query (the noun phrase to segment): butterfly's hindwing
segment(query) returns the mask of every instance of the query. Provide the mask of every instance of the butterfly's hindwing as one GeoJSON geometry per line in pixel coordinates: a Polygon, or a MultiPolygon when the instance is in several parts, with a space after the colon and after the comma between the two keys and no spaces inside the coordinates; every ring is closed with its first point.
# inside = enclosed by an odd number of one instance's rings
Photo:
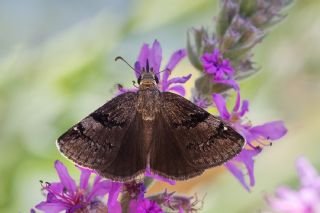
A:
{"type": "Polygon", "coordinates": [[[190,178],[196,176],[200,175],[204,170],[200,168],[195,167],[189,163],[189,160],[185,157],[187,157],[183,151],[180,147],[179,142],[180,139],[175,137],[174,132],[169,128],[171,128],[165,120],[161,114],[158,114],[154,127],[152,139],[152,143],[150,153],[150,164],[151,172],[173,180],[182,180],[190,178]]]}
{"type": "Polygon", "coordinates": [[[221,119],[212,115],[181,96],[165,91],[162,95],[160,117],[158,121],[159,132],[154,133],[153,144],[151,151],[151,167],[156,173],[169,174],[183,170],[181,167],[185,167],[184,174],[176,174],[176,176],[168,177],[172,179],[186,179],[195,175],[205,169],[219,165],[232,158],[240,152],[245,142],[243,137],[238,133],[229,125],[221,119]],[[173,149],[175,149],[176,156],[175,157],[173,149]]]}
{"type": "Polygon", "coordinates": [[[145,158],[145,153],[143,145],[140,141],[143,137],[138,128],[142,121],[136,111],[135,105],[137,97],[136,93],[129,92],[116,97],[92,113],[77,124],[72,127],[57,140],[57,144],[61,152],[69,159],[82,166],[94,169],[103,176],[116,180],[127,180],[140,173],[145,169],[146,165],[145,158]]]}

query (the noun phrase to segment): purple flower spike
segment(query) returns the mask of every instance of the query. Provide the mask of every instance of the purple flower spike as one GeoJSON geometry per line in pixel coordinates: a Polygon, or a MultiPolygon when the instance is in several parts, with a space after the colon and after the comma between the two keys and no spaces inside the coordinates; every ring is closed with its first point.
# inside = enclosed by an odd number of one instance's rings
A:
{"type": "Polygon", "coordinates": [[[203,68],[206,73],[212,77],[212,81],[214,82],[226,84],[231,85],[235,90],[239,90],[239,86],[233,78],[234,72],[235,72],[229,60],[228,59],[224,59],[219,49],[213,49],[215,50],[211,53],[206,53],[202,55],[200,59],[202,63],[203,68]]]}
{"type": "Polygon", "coordinates": [[[81,173],[79,186],[76,185],[75,180],[71,178],[66,167],[59,161],[55,161],[55,166],[57,173],[60,179],[60,182],[52,183],[45,183],[41,182],[42,186],[42,190],[48,195],[46,201],[41,202],[35,206],[35,208],[44,212],[49,213],[54,213],[59,212],[64,210],[67,212],[74,212],[77,210],[87,210],[93,208],[94,204],[100,203],[99,197],[102,197],[109,193],[110,197],[112,183],[107,180],[102,180],[102,178],[97,175],[93,184],[90,188],[89,183],[89,179],[93,172],[92,170],[80,167],[78,167],[81,173]]]}
{"type": "MultiPolygon", "coordinates": [[[[159,85],[158,83],[159,90],[163,92],[168,91],[174,92],[183,96],[185,95],[185,88],[180,84],[183,84],[191,78],[191,74],[184,76],[180,77],[176,77],[169,79],[172,72],[176,66],[186,55],[186,51],[183,49],[178,50],[172,54],[170,58],[168,63],[163,71],[160,70],[160,66],[162,61],[162,51],[160,43],[156,39],[150,49],[149,44],[144,44],[141,49],[137,60],[134,67],[135,68],[135,72],[137,79],[141,75],[143,68],[146,68],[147,60],[148,60],[150,68],[152,68],[153,72],[155,73],[159,80],[159,85]]],[[[130,92],[128,91],[134,92],[138,90],[137,88],[130,89],[126,89],[122,87],[118,88],[120,94],[126,92],[130,92]]]]}
{"type": "Polygon", "coordinates": [[[266,123],[262,125],[256,126],[252,126],[251,122],[246,122],[244,118],[245,114],[249,111],[249,101],[245,100],[241,102],[240,92],[238,90],[235,104],[232,111],[228,111],[226,106],[226,102],[222,95],[218,94],[213,94],[213,100],[217,108],[221,118],[229,122],[239,133],[243,135],[246,140],[246,144],[244,148],[239,155],[235,157],[224,165],[228,168],[227,169],[239,180],[239,182],[243,185],[245,189],[250,190],[250,187],[254,186],[255,182],[254,175],[254,157],[260,153],[261,153],[263,146],[270,145],[272,141],[279,139],[285,135],[287,131],[282,121],[277,121],[266,123]],[[241,169],[241,165],[244,165],[247,171],[249,178],[249,183],[246,182],[245,175],[241,169]]]}
{"type": "Polygon", "coordinates": [[[268,203],[272,210],[276,212],[291,213],[313,213],[320,212],[320,177],[316,170],[312,166],[305,158],[301,157],[297,160],[296,164],[301,184],[300,189],[296,190],[291,189],[283,186],[278,188],[274,196],[268,196],[266,199],[268,203]]]}

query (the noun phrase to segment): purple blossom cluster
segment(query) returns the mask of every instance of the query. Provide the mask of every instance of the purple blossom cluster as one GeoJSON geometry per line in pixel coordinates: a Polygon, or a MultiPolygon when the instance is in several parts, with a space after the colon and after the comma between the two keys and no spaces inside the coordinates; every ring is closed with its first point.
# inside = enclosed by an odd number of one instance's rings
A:
{"type": "Polygon", "coordinates": [[[230,62],[228,59],[224,59],[219,49],[214,49],[212,53],[204,53],[201,57],[201,63],[202,61],[204,71],[211,77],[212,77],[212,82],[220,83],[229,85],[233,87],[234,89],[239,90],[239,86],[233,78],[234,73],[235,71],[230,62]]]}
{"type": "Polygon", "coordinates": [[[149,197],[145,197],[146,188],[143,181],[139,182],[135,180],[130,182],[122,183],[112,181],[104,179],[92,170],[76,166],[81,171],[79,184],[77,185],[74,179],[69,174],[68,170],[58,159],[55,163],[55,168],[60,180],[59,182],[54,182],[50,183],[41,181],[42,190],[46,197],[46,200],[39,203],[30,212],[35,212],[39,210],[46,213],[55,213],[63,211],[70,213],[106,212],[115,213],[127,212],[132,213],[162,213],[168,210],[181,213],[184,212],[193,212],[199,209],[196,205],[200,202],[197,198],[191,197],[178,196],[174,193],[168,193],[166,190],[162,193],[154,195],[149,197]],[[91,185],[90,183],[90,176],[95,176],[91,185]],[[121,205],[121,202],[125,202],[129,205],[121,205]]]}
{"type": "MultiPolygon", "coordinates": [[[[90,212],[91,210],[102,209],[106,209],[106,203],[103,203],[101,199],[104,196],[114,189],[117,184],[104,179],[97,175],[94,171],[84,168],[76,166],[81,171],[80,180],[78,186],[75,181],[69,174],[67,169],[58,159],[55,163],[55,168],[61,182],[45,183],[41,181],[42,189],[46,196],[46,200],[41,202],[35,206],[35,208],[44,212],[49,213],[54,213],[59,212],[64,210],[67,212],[90,212]],[[91,175],[95,176],[92,186],[89,185],[89,180],[91,175]]],[[[117,205],[112,196],[109,196],[108,204],[113,207],[116,207],[117,205]]]]}
{"type": "Polygon", "coordinates": [[[221,6],[218,15],[215,19],[214,30],[208,27],[192,28],[188,31],[188,39],[187,46],[188,56],[192,65],[203,74],[197,79],[195,85],[197,92],[204,96],[209,97],[212,93],[216,93],[228,90],[237,86],[234,82],[249,77],[258,71],[254,66],[252,59],[253,54],[252,51],[257,44],[261,43],[267,32],[268,28],[274,25],[280,21],[285,17],[282,13],[283,9],[290,4],[293,0],[254,0],[250,1],[242,0],[225,0],[221,2],[221,6]],[[212,86],[205,86],[211,82],[212,86]]]}
{"type": "Polygon", "coordinates": [[[286,186],[281,186],[276,190],[275,195],[271,196],[271,195],[266,198],[268,203],[272,210],[276,212],[289,213],[315,213],[320,212],[320,177],[318,173],[315,169],[304,157],[299,157],[296,162],[297,171],[299,176],[300,182],[300,187],[297,191],[286,186]]]}

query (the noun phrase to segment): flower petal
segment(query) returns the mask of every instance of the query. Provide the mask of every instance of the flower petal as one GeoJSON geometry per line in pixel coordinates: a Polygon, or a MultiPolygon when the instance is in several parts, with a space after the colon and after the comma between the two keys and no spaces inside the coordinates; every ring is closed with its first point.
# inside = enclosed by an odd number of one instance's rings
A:
{"type": "Polygon", "coordinates": [[[233,112],[238,112],[238,111],[240,107],[240,103],[241,99],[240,95],[240,91],[237,91],[236,101],[233,109],[233,112]]]}
{"type": "Polygon", "coordinates": [[[110,206],[108,206],[108,209],[110,213],[122,213],[122,208],[120,202],[116,202],[114,205],[110,206]],[[112,210],[113,211],[110,210],[111,208],[112,210]]]}
{"type": "Polygon", "coordinates": [[[236,177],[246,190],[250,191],[250,187],[248,186],[254,186],[255,182],[254,173],[254,161],[253,157],[254,157],[259,154],[262,150],[262,149],[257,147],[257,148],[251,150],[243,149],[239,155],[235,157],[230,161],[225,164],[225,165],[232,174],[236,177]],[[249,185],[246,183],[243,171],[235,164],[240,164],[238,163],[243,164],[246,168],[247,172],[249,176],[249,185]]]}
{"type": "Polygon", "coordinates": [[[162,213],[164,212],[156,202],[152,200],[146,199],[143,199],[139,200],[132,200],[129,205],[129,212],[132,213],[162,213]]]}
{"type": "Polygon", "coordinates": [[[190,74],[186,76],[173,78],[169,80],[167,84],[170,85],[170,84],[179,83],[184,83],[190,79],[192,75],[193,74],[190,74]]]}
{"type": "Polygon", "coordinates": [[[253,157],[254,157],[260,153],[261,153],[262,149],[260,148],[255,148],[257,149],[249,150],[243,149],[240,154],[236,157],[237,161],[242,162],[245,166],[247,170],[249,176],[250,182],[250,186],[254,186],[255,185],[254,170],[254,161],[253,157]]]}
{"type": "Polygon", "coordinates": [[[224,97],[219,94],[213,94],[213,99],[218,110],[220,115],[223,119],[229,120],[230,119],[230,115],[226,107],[226,103],[224,97]]]}
{"type": "Polygon", "coordinates": [[[309,161],[304,158],[305,157],[301,157],[297,159],[296,164],[297,169],[300,179],[301,185],[305,187],[318,187],[320,183],[320,179],[319,175],[315,169],[309,162],[309,161]]]}
{"type": "Polygon", "coordinates": [[[167,65],[166,66],[166,71],[164,72],[162,77],[163,81],[167,81],[168,78],[171,73],[171,72],[175,67],[186,55],[186,51],[185,49],[181,49],[179,50],[178,50],[172,54],[167,65]]]}
{"type": "Polygon", "coordinates": [[[44,211],[46,213],[57,213],[68,209],[68,206],[62,202],[58,202],[50,203],[46,202],[42,202],[38,204],[35,207],[36,209],[44,211]]]}
{"type": "Polygon", "coordinates": [[[55,163],[55,168],[59,177],[61,182],[67,190],[73,194],[76,192],[77,188],[75,181],[73,180],[69,174],[67,169],[60,161],[56,160],[55,163]]]}
{"type": "Polygon", "coordinates": [[[247,100],[243,100],[240,112],[239,114],[241,118],[242,117],[245,115],[245,112],[246,114],[249,110],[249,101],[247,100]]]}
{"type": "Polygon", "coordinates": [[[64,185],[62,183],[58,182],[55,182],[51,183],[47,186],[48,190],[49,188],[51,192],[52,191],[58,194],[58,193],[62,193],[63,191],[64,185]]]}
{"type": "Polygon", "coordinates": [[[233,163],[229,161],[230,162],[225,163],[226,168],[232,173],[235,177],[243,186],[247,191],[250,191],[250,189],[248,185],[245,180],[243,172],[233,163]]]}
{"type": "Polygon", "coordinates": [[[122,187],[122,184],[118,182],[113,182],[112,181],[111,186],[109,193],[108,202],[108,206],[112,206],[117,205],[117,200],[122,187]]]}
{"type": "Polygon", "coordinates": [[[138,61],[136,61],[134,65],[134,69],[137,80],[141,75],[141,72],[142,68],[140,62],[138,61]]]}
{"type": "Polygon", "coordinates": [[[129,206],[129,213],[137,213],[138,203],[138,201],[133,199],[133,200],[130,201],[129,206]]]}
{"type": "Polygon", "coordinates": [[[54,202],[58,201],[58,198],[56,196],[61,194],[62,193],[63,193],[64,188],[65,188],[62,183],[58,182],[59,183],[51,183],[44,188],[48,193],[47,192],[47,197],[46,201],[49,202],[54,202]]]}
{"type": "Polygon", "coordinates": [[[173,91],[182,96],[185,96],[185,90],[183,86],[177,85],[178,86],[173,86],[168,89],[167,91],[173,91]]]}
{"type": "Polygon", "coordinates": [[[142,67],[146,67],[146,61],[148,57],[149,53],[149,45],[147,44],[143,44],[143,46],[141,47],[139,55],[137,61],[141,67],[142,69],[142,67]]]}
{"type": "Polygon", "coordinates": [[[95,197],[99,196],[103,197],[105,195],[110,191],[111,187],[111,181],[107,180],[103,180],[105,181],[97,181],[94,183],[90,192],[87,196],[87,201],[91,201],[96,198],[95,197]]]}
{"type": "Polygon", "coordinates": [[[268,196],[267,201],[272,208],[278,212],[297,212],[295,213],[302,212],[306,212],[302,209],[304,209],[303,205],[300,200],[298,192],[296,192],[288,188],[284,187],[280,187],[277,191],[276,193],[276,197],[269,197],[268,196]]]}
{"type": "Polygon", "coordinates": [[[149,51],[148,60],[149,58],[150,67],[152,67],[154,72],[157,76],[159,80],[160,79],[160,75],[159,74],[160,68],[162,57],[162,49],[160,44],[156,39],[153,43],[152,47],[149,51]]]}
{"type": "Polygon", "coordinates": [[[92,170],[87,168],[79,167],[81,166],[76,166],[80,171],[81,173],[80,178],[80,182],[79,187],[82,189],[86,189],[88,186],[90,176],[92,172],[92,170]]]}
{"type": "Polygon", "coordinates": [[[286,134],[287,132],[287,130],[285,126],[284,125],[283,121],[275,121],[273,122],[265,123],[265,124],[253,127],[250,130],[250,132],[255,138],[264,137],[265,139],[276,140],[280,138],[286,134]]]}

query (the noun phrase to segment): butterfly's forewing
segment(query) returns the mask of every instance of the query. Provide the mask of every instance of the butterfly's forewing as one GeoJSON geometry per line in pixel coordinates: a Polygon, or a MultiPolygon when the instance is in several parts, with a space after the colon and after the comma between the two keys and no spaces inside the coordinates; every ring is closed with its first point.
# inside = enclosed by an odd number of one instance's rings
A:
{"type": "Polygon", "coordinates": [[[225,122],[209,113],[182,97],[169,92],[164,92],[161,96],[162,107],[157,120],[157,129],[155,129],[153,136],[153,141],[150,153],[151,158],[150,163],[151,171],[161,175],[172,179],[181,180],[190,178],[199,174],[205,169],[219,165],[232,158],[241,151],[245,142],[243,137],[238,133],[229,125],[225,122]]]}
{"type": "Polygon", "coordinates": [[[135,105],[137,97],[136,93],[129,92],[116,97],[92,113],[77,124],[72,127],[57,140],[57,144],[60,150],[65,156],[79,165],[96,170],[102,176],[115,180],[123,181],[131,179],[144,171],[146,166],[146,153],[142,141],[144,136],[141,131],[142,122],[141,115],[137,113],[135,105]]]}

